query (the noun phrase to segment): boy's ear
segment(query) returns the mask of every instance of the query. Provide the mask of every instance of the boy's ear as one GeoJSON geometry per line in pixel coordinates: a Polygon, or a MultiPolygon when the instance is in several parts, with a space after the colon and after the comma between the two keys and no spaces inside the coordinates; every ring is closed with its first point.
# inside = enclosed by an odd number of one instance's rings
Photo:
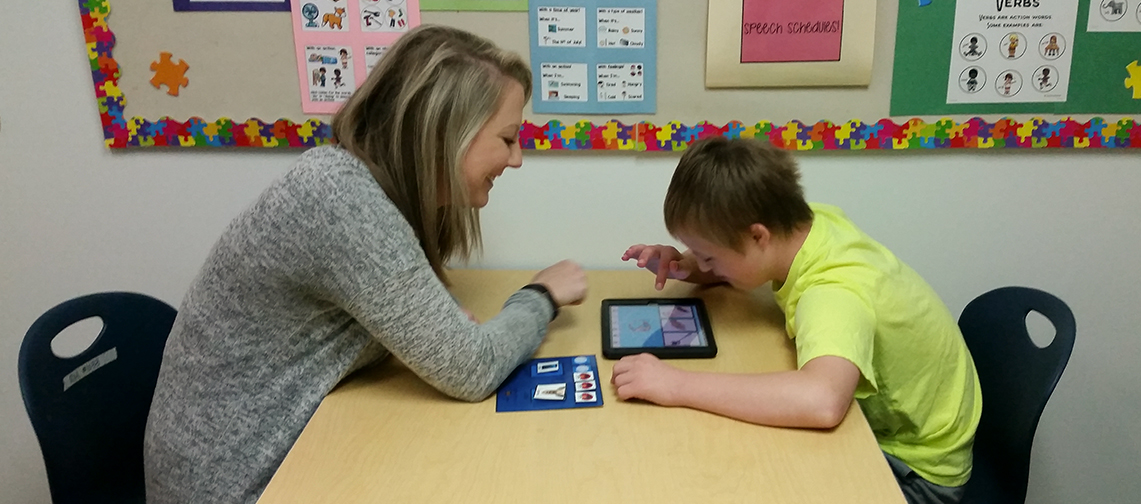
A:
{"type": "Polygon", "coordinates": [[[765,226],[759,223],[754,223],[749,228],[750,238],[757,246],[766,247],[770,244],[772,237],[771,231],[765,226]]]}

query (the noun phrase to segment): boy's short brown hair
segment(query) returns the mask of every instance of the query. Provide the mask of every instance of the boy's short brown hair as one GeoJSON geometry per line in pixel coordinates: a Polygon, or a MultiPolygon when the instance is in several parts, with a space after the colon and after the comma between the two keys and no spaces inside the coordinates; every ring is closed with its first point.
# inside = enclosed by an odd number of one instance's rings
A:
{"type": "Polygon", "coordinates": [[[740,251],[742,236],[753,223],[761,223],[777,236],[789,236],[797,227],[812,221],[813,214],[804,198],[796,163],[788,152],[778,149],[765,140],[733,139],[713,137],[690,144],[678,164],[668,189],[664,204],[665,223],[669,233],[692,232],[718,245],[740,251]]]}

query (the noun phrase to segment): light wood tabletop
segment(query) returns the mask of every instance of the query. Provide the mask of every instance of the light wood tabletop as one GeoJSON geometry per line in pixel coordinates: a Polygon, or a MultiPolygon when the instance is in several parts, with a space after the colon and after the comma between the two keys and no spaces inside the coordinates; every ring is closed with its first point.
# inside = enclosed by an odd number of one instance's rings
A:
{"type": "MultiPolygon", "coordinates": [[[[323,401],[258,502],[262,503],[507,503],[524,502],[707,503],[722,502],[903,504],[903,498],[859,408],[854,403],[844,421],[833,430],[786,429],[754,425],[703,412],[618,400],[609,381],[613,362],[601,357],[600,303],[605,298],[701,296],[705,301],[719,350],[715,359],[671,360],[684,369],[725,372],[762,372],[795,369],[794,347],[783,330],[783,316],[767,292],[742,293],[726,287],[703,288],[671,280],[664,291],[654,291],[652,275],[638,271],[592,271],[588,273],[590,292],[582,306],[564,307],[536,355],[542,357],[597,355],[604,407],[565,410],[495,413],[495,396],[476,404],[453,400],[432,389],[393,358],[349,378],[323,401]]],[[[510,294],[529,281],[534,272],[494,270],[452,270],[453,294],[482,321],[493,317],[510,294]]]]}

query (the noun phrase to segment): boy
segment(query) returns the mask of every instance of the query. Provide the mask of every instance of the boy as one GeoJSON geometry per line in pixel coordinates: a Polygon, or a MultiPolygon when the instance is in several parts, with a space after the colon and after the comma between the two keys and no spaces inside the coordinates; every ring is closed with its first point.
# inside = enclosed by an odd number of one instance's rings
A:
{"type": "Polygon", "coordinates": [[[841,423],[853,398],[859,403],[909,503],[958,503],[971,471],[973,439],[983,405],[975,368],[954,318],[929,285],[917,273],[860,230],[836,207],[806,203],[795,163],[787,153],[757,141],[713,138],[691,144],[675,171],[663,205],[667,230],[690,249],[684,254],[667,245],[634,245],[622,257],[656,273],[656,287],[661,290],[667,277],[698,283],[727,282],[737,289],[750,290],[771,281],[775,299],[786,315],[786,330],[796,345],[798,370],[751,375],[688,372],[674,368],[647,354],[626,357],[614,364],[612,381],[621,399],[637,398],[668,406],[685,406],[763,425],[829,429],[841,423]]]}

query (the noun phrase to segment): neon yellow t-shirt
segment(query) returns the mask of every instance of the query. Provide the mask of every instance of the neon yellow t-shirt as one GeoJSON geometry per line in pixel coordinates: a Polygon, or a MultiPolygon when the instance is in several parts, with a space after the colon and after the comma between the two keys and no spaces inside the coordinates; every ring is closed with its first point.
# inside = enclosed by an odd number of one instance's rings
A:
{"type": "Polygon", "coordinates": [[[838,207],[811,204],[815,216],[809,234],[796,255],[784,284],[772,283],[776,299],[786,316],[786,330],[796,344],[798,367],[819,356],[839,356],[854,363],[862,375],[854,394],[883,451],[900,459],[926,480],[944,486],[962,486],[970,478],[973,440],[982,409],[982,399],[975,368],[956,321],[933,289],[912,269],[855,226],[838,207]]]}

